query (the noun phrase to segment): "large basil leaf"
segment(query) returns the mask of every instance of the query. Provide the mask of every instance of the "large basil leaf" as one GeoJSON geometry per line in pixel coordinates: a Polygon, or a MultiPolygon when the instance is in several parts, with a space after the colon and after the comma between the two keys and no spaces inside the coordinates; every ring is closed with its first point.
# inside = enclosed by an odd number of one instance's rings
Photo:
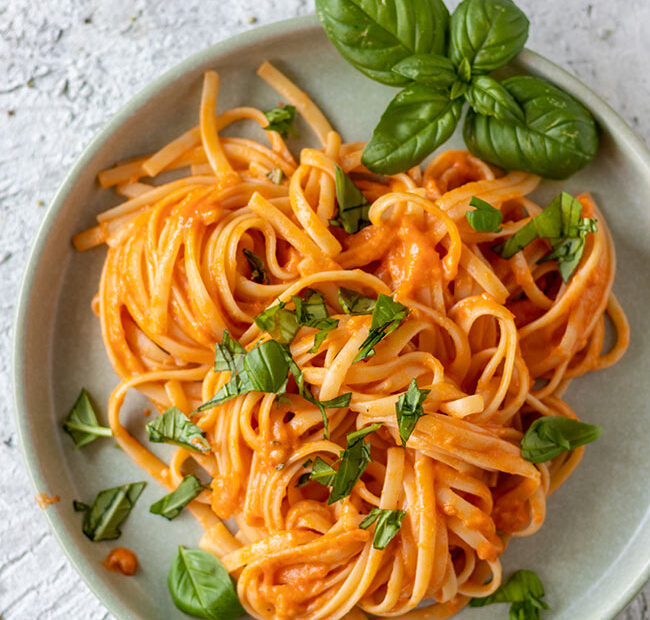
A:
{"type": "Polygon", "coordinates": [[[83,507],[86,511],[83,522],[82,530],[87,537],[94,542],[117,539],[121,534],[119,527],[127,517],[146,485],[146,482],[137,482],[101,491],[97,496],[91,508],[78,502],[74,509],[83,507]]]}
{"type": "Polygon", "coordinates": [[[345,59],[356,68],[371,78],[382,83],[399,86],[407,84],[411,79],[391,71],[394,66],[403,59],[414,54],[442,54],[446,52],[449,14],[442,0],[316,0],[316,12],[330,40],[345,59]]]}
{"type": "Polygon", "coordinates": [[[464,136],[467,146],[474,155],[509,170],[525,170],[546,178],[563,179],[578,171],[593,159],[599,146],[595,122],[591,115],[580,103],[558,88],[540,79],[528,76],[518,76],[507,79],[501,83],[524,110],[524,123],[509,123],[492,116],[488,116],[469,110],[464,124],[464,136]]]}
{"type": "Polygon", "coordinates": [[[463,0],[452,14],[450,25],[450,58],[458,66],[465,58],[470,62],[473,74],[488,73],[506,64],[520,52],[528,37],[529,22],[524,13],[510,0],[463,0]]]}
{"type": "Polygon", "coordinates": [[[394,174],[405,171],[418,164],[438,146],[447,140],[454,131],[462,111],[462,100],[451,101],[447,92],[418,84],[415,84],[404,89],[389,103],[373,133],[372,138],[363,151],[362,161],[370,170],[384,174],[394,174]]]}
{"type": "Polygon", "coordinates": [[[233,581],[217,557],[210,553],[197,549],[189,549],[179,545],[178,554],[171,566],[168,576],[168,589],[177,608],[191,616],[213,620],[235,620],[246,613],[237,596],[233,581]]]}
{"type": "Polygon", "coordinates": [[[411,80],[425,85],[440,88],[450,87],[457,78],[456,71],[452,62],[445,56],[434,54],[415,54],[402,60],[393,67],[394,72],[411,80]]]}
{"type": "Polygon", "coordinates": [[[491,116],[508,123],[515,124],[524,122],[524,115],[523,111],[508,90],[497,81],[489,76],[476,76],[472,81],[465,96],[476,113],[487,116],[491,116]]]}
{"type": "Polygon", "coordinates": [[[602,427],[559,416],[548,416],[537,419],[529,428],[522,438],[521,443],[522,456],[527,460],[536,463],[548,461],[565,452],[594,441],[598,439],[602,433],[602,427]]]}

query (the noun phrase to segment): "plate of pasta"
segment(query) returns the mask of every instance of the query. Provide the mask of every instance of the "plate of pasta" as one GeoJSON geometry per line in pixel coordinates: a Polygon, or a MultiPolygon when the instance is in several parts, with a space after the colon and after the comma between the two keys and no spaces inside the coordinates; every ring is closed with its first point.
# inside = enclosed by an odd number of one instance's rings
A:
{"type": "Polygon", "coordinates": [[[318,0],[317,16],[273,24],[210,47],[156,80],[122,110],[80,157],[48,210],[25,275],[16,325],[14,371],[16,409],[22,447],[37,493],[62,499],[48,507],[47,519],[78,571],[116,617],[144,620],[184,617],[286,619],[441,618],[613,618],[648,578],[650,546],[649,432],[650,290],[648,286],[650,157],[641,142],[603,101],[563,70],[523,47],[528,24],[509,0],[507,29],[495,15],[490,36],[505,28],[510,49],[463,41],[462,24],[472,23],[474,0],[465,0],[451,16],[438,0],[423,1],[412,43],[387,44],[380,11],[366,28],[351,1],[318,0]]]}

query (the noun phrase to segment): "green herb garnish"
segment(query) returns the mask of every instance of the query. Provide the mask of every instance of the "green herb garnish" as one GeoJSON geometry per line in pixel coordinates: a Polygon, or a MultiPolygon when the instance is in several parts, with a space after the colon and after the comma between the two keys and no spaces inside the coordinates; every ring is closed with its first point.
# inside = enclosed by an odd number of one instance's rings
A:
{"type": "Polygon", "coordinates": [[[274,340],[282,344],[290,344],[300,328],[299,322],[295,312],[285,309],[286,304],[283,302],[278,302],[255,317],[255,323],[260,330],[268,332],[274,340]]]}
{"type": "Polygon", "coordinates": [[[234,620],[246,614],[238,598],[234,582],[218,558],[212,554],[198,549],[191,549],[179,546],[177,556],[171,566],[168,576],[168,587],[176,607],[183,612],[194,617],[212,620],[234,620]]]}
{"type": "Polygon", "coordinates": [[[387,509],[373,508],[367,516],[363,519],[359,525],[360,529],[368,529],[373,523],[377,523],[375,529],[373,540],[373,548],[380,550],[385,549],[388,544],[395,536],[401,528],[401,522],[406,514],[404,511],[396,509],[387,509]]]}
{"type": "Polygon", "coordinates": [[[357,187],[349,176],[338,166],[336,166],[336,192],[338,207],[338,213],[336,218],[329,223],[341,226],[349,234],[353,234],[365,227],[371,224],[368,216],[370,204],[366,197],[357,187]]]}
{"type": "Polygon", "coordinates": [[[410,311],[407,307],[394,301],[389,295],[379,294],[373,309],[370,329],[367,337],[359,348],[359,352],[352,363],[357,362],[375,354],[374,347],[384,338],[398,328],[401,323],[408,315],[410,311]]]}
{"type": "Polygon", "coordinates": [[[397,421],[401,440],[404,448],[414,429],[419,418],[425,415],[423,411],[422,405],[431,390],[423,390],[419,388],[415,379],[412,379],[406,392],[400,395],[395,405],[397,421]]]}
{"type": "Polygon", "coordinates": [[[534,421],[524,435],[521,441],[522,455],[524,459],[536,463],[544,462],[554,458],[563,452],[568,451],[597,440],[602,434],[602,427],[559,416],[545,416],[534,421]]]}
{"type": "Polygon", "coordinates": [[[146,425],[146,430],[150,441],[159,443],[163,442],[177,445],[186,449],[205,454],[210,451],[210,447],[203,434],[201,428],[196,425],[181,411],[175,407],[171,407],[160,416],[146,425]]]}
{"type": "Polygon", "coordinates": [[[85,512],[82,528],[84,534],[94,542],[117,539],[121,534],[119,527],[126,519],[146,485],[146,481],[124,485],[102,491],[98,494],[92,506],[87,505],[81,502],[73,502],[74,510],[85,512]]]}
{"type": "Polygon", "coordinates": [[[466,219],[473,229],[478,232],[498,232],[502,229],[501,225],[502,219],[502,213],[497,209],[485,201],[473,195],[470,201],[470,206],[475,207],[475,210],[466,212],[466,219]]]}
{"type": "Polygon", "coordinates": [[[281,184],[284,177],[284,174],[281,168],[274,168],[265,175],[275,184],[281,184]]]}
{"type": "Polygon", "coordinates": [[[269,284],[270,281],[267,272],[264,260],[253,252],[245,248],[243,249],[243,253],[247,260],[250,268],[250,277],[251,281],[261,284],[269,284]]]}
{"type": "Polygon", "coordinates": [[[492,594],[486,597],[470,599],[469,607],[479,607],[495,603],[512,603],[509,615],[510,620],[540,620],[540,610],[549,608],[542,598],[545,594],[543,586],[539,578],[534,572],[527,570],[519,570],[514,573],[506,583],[502,585],[492,594]]]}
{"type": "Polygon", "coordinates": [[[376,299],[367,297],[355,291],[342,287],[338,291],[338,300],[342,309],[346,314],[357,315],[372,314],[376,303],[376,299]]]}
{"type": "Polygon", "coordinates": [[[296,113],[296,108],[292,105],[288,105],[281,107],[276,107],[264,112],[264,114],[269,124],[263,128],[269,131],[275,131],[280,134],[285,139],[293,129],[293,123],[296,113]]]}
{"type": "Polygon", "coordinates": [[[150,508],[151,513],[160,515],[171,521],[178,516],[187,504],[197,497],[205,487],[201,483],[195,475],[190,474],[184,477],[182,481],[176,489],[153,504],[150,508]]]}
{"type": "Polygon", "coordinates": [[[88,392],[82,388],[81,392],[65,420],[63,427],[66,432],[72,437],[76,448],[84,447],[99,437],[112,437],[112,429],[99,425],[96,414],[94,409],[88,392]]]}

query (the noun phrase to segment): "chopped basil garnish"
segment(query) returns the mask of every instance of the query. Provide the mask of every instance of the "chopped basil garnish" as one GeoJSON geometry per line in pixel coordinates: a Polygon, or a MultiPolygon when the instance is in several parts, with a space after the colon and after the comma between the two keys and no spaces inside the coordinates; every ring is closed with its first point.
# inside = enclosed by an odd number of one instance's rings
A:
{"type": "Polygon", "coordinates": [[[401,522],[406,513],[404,511],[396,509],[387,509],[373,508],[370,512],[361,522],[359,526],[362,529],[368,529],[373,523],[377,522],[373,538],[373,548],[380,550],[385,549],[388,544],[395,536],[401,528],[401,522]]]}
{"type": "Polygon", "coordinates": [[[163,442],[177,445],[186,449],[201,453],[206,453],[210,451],[210,446],[203,434],[201,428],[194,424],[185,414],[175,407],[171,407],[160,416],[146,425],[146,430],[150,441],[159,443],[163,442]]]}
{"type": "Polygon", "coordinates": [[[248,249],[244,248],[243,253],[247,260],[250,268],[250,280],[256,283],[263,284],[269,284],[270,281],[266,269],[265,263],[263,259],[248,249]]]}
{"type": "Polygon", "coordinates": [[[197,549],[189,549],[179,545],[178,554],[171,566],[168,576],[168,587],[173,600],[178,609],[194,617],[216,620],[234,620],[246,614],[238,598],[233,580],[217,557],[210,553],[197,549]]]}
{"type": "Polygon", "coordinates": [[[119,527],[127,517],[146,485],[146,481],[124,485],[102,491],[98,494],[91,508],[81,502],[73,502],[75,511],[85,511],[82,529],[84,534],[94,542],[117,539],[121,534],[119,527]]]}
{"type": "Polygon", "coordinates": [[[233,374],[238,371],[243,357],[246,353],[245,348],[237,341],[231,337],[227,329],[224,331],[221,343],[216,345],[215,349],[214,368],[215,372],[225,371],[229,371],[233,374]]]}
{"type": "Polygon", "coordinates": [[[539,418],[533,422],[521,440],[522,458],[535,463],[544,462],[554,458],[563,452],[568,451],[597,440],[602,433],[602,427],[588,424],[560,416],[548,416],[539,418]]]}
{"type": "Polygon", "coordinates": [[[498,232],[502,229],[501,225],[503,217],[501,211],[497,209],[485,201],[473,195],[470,201],[469,205],[476,208],[472,211],[467,211],[465,215],[468,222],[475,231],[480,232],[498,232]]]}
{"type": "Polygon", "coordinates": [[[255,323],[260,330],[268,332],[274,340],[282,344],[290,344],[300,328],[299,322],[295,312],[285,309],[286,303],[280,302],[258,314],[255,318],[255,323]]]}
{"type": "Polygon", "coordinates": [[[82,502],[77,500],[73,500],[73,508],[75,512],[85,512],[89,510],[90,510],[90,506],[82,502]]]}
{"type": "Polygon", "coordinates": [[[186,505],[198,496],[205,487],[201,483],[195,475],[190,474],[184,477],[182,481],[176,489],[153,504],[150,508],[151,513],[160,515],[171,521],[178,516],[186,505]]]}
{"type": "Polygon", "coordinates": [[[264,127],[265,130],[270,131],[275,131],[280,134],[285,139],[293,129],[293,123],[296,113],[296,108],[292,105],[287,105],[282,107],[276,107],[264,112],[268,125],[264,127]]]}
{"type": "Polygon", "coordinates": [[[338,291],[338,300],[342,309],[346,314],[355,315],[359,315],[372,314],[376,303],[376,299],[365,296],[355,291],[342,287],[338,291]]]}
{"type": "Polygon", "coordinates": [[[406,392],[400,395],[395,406],[399,432],[403,447],[406,447],[406,444],[414,429],[419,418],[425,415],[423,411],[422,404],[431,390],[423,390],[419,388],[415,379],[412,379],[406,392]]]}
{"type": "Polygon", "coordinates": [[[334,482],[337,472],[320,457],[316,457],[313,464],[310,479],[319,483],[325,486],[331,486],[334,482]]]}
{"type": "Polygon", "coordinates": [[[548,239],[553,251],[541,259],[540,263],[552,259],[556,259],[560,273],[564,282],[568,282],[573,272],[577,267],[583,254],[587,232],[597,232],[596,219],[581,218],[582,206],[579,201],[566,192],[562,192],[540,213],[531,220],[504,243],[497,245],[493,249],[504,258],[510,258],[534,240],[540,238],[548,239]]]}
{"type": "Polygon", "coordinates": [[[80,448],[85,446],[92,442],[100,436],[107,437],[112,437],[112,429],[99,425],[89,394],[83,387],[78,397],[67,417],[63,425],[64,430],[72,437],[76,448],[80,448]]]}
{"type": "Polygon", "coordinates": [[[265,175],[275,184],[281,184],[284,177],[284,174],[281,168],[274,168],[265,175]]]}
{"type": "Polygon", "coordinates": [[[543,586],[539,578],[534,572],[527,570],[519,570],[514,573],[506,583],[502,585],[492,594],[486,597],[470,599],[470,607],[479,607],[495,603],[512,603],[509,616],[513,620],[540,620],[540,609],[548,609],[548,605],[541,599],[545,594],[543,586]]]}
{"type": "Polygon", "coordinates": [[[357,362],[375,354],[374,347],[384,338],[399,327],[401,323],[408,315],[410,311],[407,307],[395,301],[388,295],[380,294],[377,299],[373,310],[370,330],[368,335],[362,344],[357,355],[353,361],[357,362]]]}
{"type": "Polygon", "coordinates": [[[368,215],[370,207],[370,203],[348,175],[338,166],[336,166],[336,192],[338,207],[338,216],[329,223],[343,227],[346,233],[353,234],[371,224],[368,215]]]}

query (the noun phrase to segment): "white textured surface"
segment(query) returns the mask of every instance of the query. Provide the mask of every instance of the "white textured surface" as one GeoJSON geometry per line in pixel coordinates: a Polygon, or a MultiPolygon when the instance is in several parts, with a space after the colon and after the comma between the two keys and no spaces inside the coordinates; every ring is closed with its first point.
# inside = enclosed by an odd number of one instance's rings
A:
{"type": "MultiPolygon", "coordinates": [[[[26,256],[45,208],[72,162],[97,131],[123,103],[155,77],[190,54],[210,44],[257,25],[312,12],[311,0],[9,0],[0,3],[0,393],[0,613],[3,620],[62,619],[101,619],[111,617],[75,573],[54,540],[36,504],[18,451],[12,418],[9,377],[11,324],[18,287],[26,256]]],[[[532,22],[529,47],[566,67],[611,103],[649,144],[650,139],[650,0],[517,0],[532,22]]],[[[650,585],[623,613],[619,620],[650,620],[647,601],[650,585]]]]}

